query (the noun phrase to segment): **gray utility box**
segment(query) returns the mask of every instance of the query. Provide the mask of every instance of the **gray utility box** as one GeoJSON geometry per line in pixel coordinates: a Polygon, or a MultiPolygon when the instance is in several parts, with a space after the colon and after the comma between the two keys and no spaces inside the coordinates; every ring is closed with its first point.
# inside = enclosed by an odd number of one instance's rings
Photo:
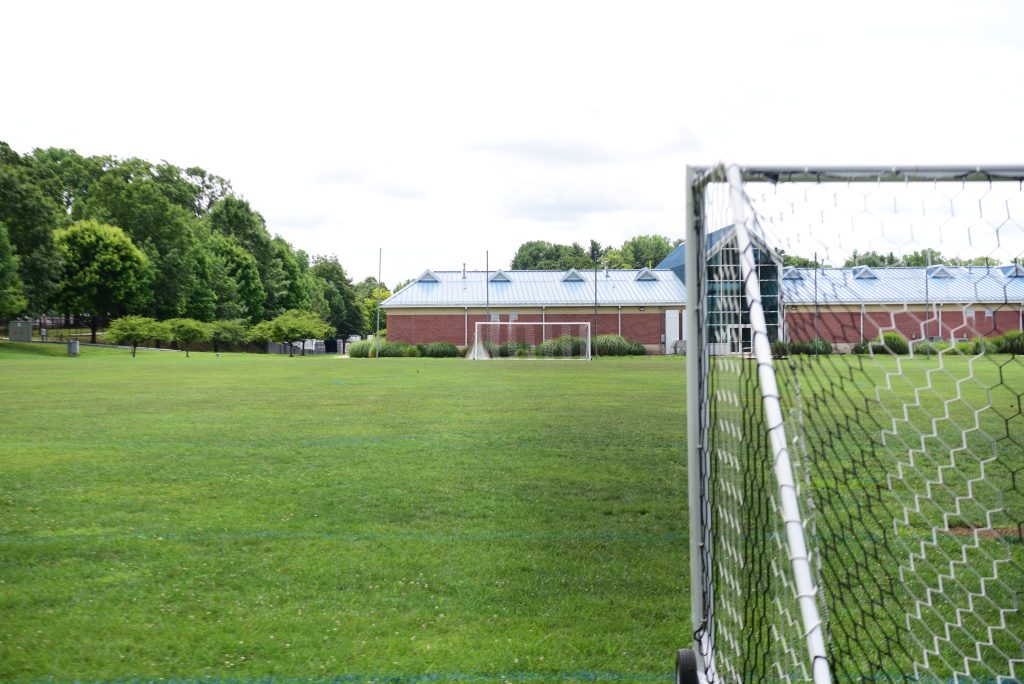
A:
{"type": "Polygon", "coordinates": [[[8,326],[9,330],[8,334],[10,341],[17,342],[32,342],[32,321],[16,320],[18,321],[10,321],[8,326]]]}
{"type": "Polygon", "coordinates": [[[73,357],[79,355],[79,341],[76,339],[68,339],[67,342],[67,355],[73,357]]]}

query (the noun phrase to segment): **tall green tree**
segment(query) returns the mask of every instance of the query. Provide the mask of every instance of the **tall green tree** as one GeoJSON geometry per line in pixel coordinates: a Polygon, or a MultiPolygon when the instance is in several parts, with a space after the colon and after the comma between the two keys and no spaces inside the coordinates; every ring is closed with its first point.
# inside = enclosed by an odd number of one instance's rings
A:
{"type": "Polygon", "coordinates": [[[20,314],[28,304],[28,299],[24,296],[23,287],[19,275],[18,259],[8,238],[6,226],[0,222],[0,318],[9,318],[20,314]]]}
{"type": "Polygon", "coordinates": [[[620,250],[625,261],[631,264],[633,268],[656,267],[672,250],[672,243],[666,236],[654,234],[636,236],[624,242],[620,250]]]}
{"type": "Polygon", "coordinates": [[[27,302],[23,312],[33,316],[45,312],[51,304],[59,286],[62,269],[60,255],[53,242],[54,231],[66,222],[66,217],[60,206],[40,187],[34,167],[4,143],[0,141],[0,219],[7,227],[9,241],[18,257],[19,276],[27,302]]]}
{"type": "Polygon", "coordinates": [[[106,338],[118,345],[130,345],[132,357],[135,358],[138,345],[148,341],[156,342],[165,339],[168,334],[166,325],[152,318],[133,315],[127,315],[112,321],[106,333],[106,338]]]}
{"type": "Polygon", "coordinates": [[[372,277],[367,277],[355,286],[357,300],[362,311],[362,327],[361,334],[365,335],[374,334],[377,328],[377,320],[379,311],[381,329],[386,329],[387,313],[379,307],[377,303],[382,302],[392,295],[385,284],[372,277]]]}
{"type": "Polygon", "coordinates": [[[891,252],[887,255],[883,255],[875,251],[861,252],[854,250],[844,263],[844,267],[849,268],[854,266],[863,265],[869,266],[874,268],[898,265],[901,261],[891,252]]]}
{"type": "Polygon", "coordinates": [[[165,321],[168,331],[170,339],[180,345],[186,352],[186,358],[189,358],[189,353],[190,347],[193,343],[207,340],[210,338],[211,332],[207,324],[190,318],[176,318],[165,321]]]}
{"type": "Polygon", "coordinates": [[[145,305],[149,294],[148,267],[147,258],[119,228],[86,219],[56,233],[56,243],[65,264],[65,277],[61,284],[59,297],[67,312],[84,313],[89,316],[92,342],[96,342],[96,333],[100,320],[137,312],[145,305]]]}
{"type": "Polygon", "coordinates": [[[327,322],[333,326],[339,336],[346,338],[351,335],[360,333],[363,326],[363,319],[362,307],[357,305],[355,287],[336,256],[314,256],[309,270],[312,275],[322,280],[326,284],[323,291],[328,307],[327,322]]]}

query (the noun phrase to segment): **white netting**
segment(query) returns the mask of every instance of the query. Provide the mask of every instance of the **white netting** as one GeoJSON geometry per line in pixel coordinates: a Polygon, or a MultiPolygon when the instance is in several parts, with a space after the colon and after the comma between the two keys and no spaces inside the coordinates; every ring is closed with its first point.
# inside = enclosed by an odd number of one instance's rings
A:
{"type": "Polygon", "coordinates": [[[590,322],[557,322],[476,322],[473,345],[466,357],[477,360],[501,358],[516,359],[572,359],[585,360],[591,358],[590,322]]]}
{"type": "MultiPolygon", "coordinates": [[[[1024,197],[1019,174],[940,171],[913,173],[747,171],[741,188],[775,367],[789,453],[797,489],[829,665],[836,680],[1012,681],[1024,663],[1021,593],[1024,588],[1024,352],[1024,269],[1016,266],[1024,255],[1024,197]]],[[[727,182],[721,170],[705,173],[696,186],[698,232],[702,235],[703,278],[686,278],[701,298],[701,378],[691,385],[701,395],[700,465],[702,559],[693,592],[704,608],[695,629],[706,677],[716,680],[811,679],[806,616],[801,614],[781,508],[775,458],[762,402],[765,386],[752,352],[748,297],[744,297],[727,182]]]]}

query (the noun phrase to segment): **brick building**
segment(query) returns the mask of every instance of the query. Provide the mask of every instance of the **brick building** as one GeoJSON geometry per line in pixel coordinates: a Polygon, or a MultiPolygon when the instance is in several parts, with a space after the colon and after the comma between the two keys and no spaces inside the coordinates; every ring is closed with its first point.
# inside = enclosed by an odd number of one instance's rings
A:
{"type": "Polygon", "coordinates": [[[682,304],[684,297],[682,281],[670,270],[645,268],[625,270],[511,271],[427,271],[381,304],[388,314],[388,339],[412,344],[445,341],[464,347],[472,344],[476,322],[488,321],[517,322],[586,322],[591,324],[591,334],[620,334],[628,340],[643,343],[650,353],[674,352],[676,341],[682,339],[682,304]]]}
{"type": "MultiPolygon", "coordinates": [[[[948,341],[994,336],[1024,328],[1024,266],[961,267],[945,266],[920,267],[782,268],[778,254],[752,237],[769,333],[787,340],[807,340],[819,336],[843,348],[864,339],[877,339],[882,332],[897,331],[910,340],[937,339],[948,341]]],[[[388,338],[415,344],[445,340],[464,347],[472,345],[476,322],[589,322],[593,335],[614,333],[645,345],[649,353],[677,353],[685,336],[685,245],[680,245],[656,268],[621,270],[517,271],[428,271],[381,304],[388,314],[388,338]]],[[[728,227],[709,235],[707,261],[709,272],[707,309],[711,317],[722,301],[741,292],[733,228],[728,227]]],[[[724,352],[746,350],[750,345],[749,323],[744,319],[711,331],[709,339],[724,352]]]]}

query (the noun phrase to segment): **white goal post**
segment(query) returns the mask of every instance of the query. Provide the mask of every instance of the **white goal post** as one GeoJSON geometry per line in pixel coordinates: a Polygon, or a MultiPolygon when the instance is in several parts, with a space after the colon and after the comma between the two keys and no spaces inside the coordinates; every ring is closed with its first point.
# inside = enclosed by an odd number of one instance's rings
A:
{"type": "Polygon", "coordinates": [[[677,653],[677,682],[838,681],[1016,682],[1024,670],[1024,167],[805,168],[716,166],[687,169],[686,263],[687,403],[691,643],[677,653]]]}
{"type": "Polygon", "coordinates": [[[493,321],[475,323],[474,342],[466,358],[477,360],[501,358],[516,359],[552,359],[589,360],[591,356],[591,326],[589,322],[544,322],[493,321]]]}

